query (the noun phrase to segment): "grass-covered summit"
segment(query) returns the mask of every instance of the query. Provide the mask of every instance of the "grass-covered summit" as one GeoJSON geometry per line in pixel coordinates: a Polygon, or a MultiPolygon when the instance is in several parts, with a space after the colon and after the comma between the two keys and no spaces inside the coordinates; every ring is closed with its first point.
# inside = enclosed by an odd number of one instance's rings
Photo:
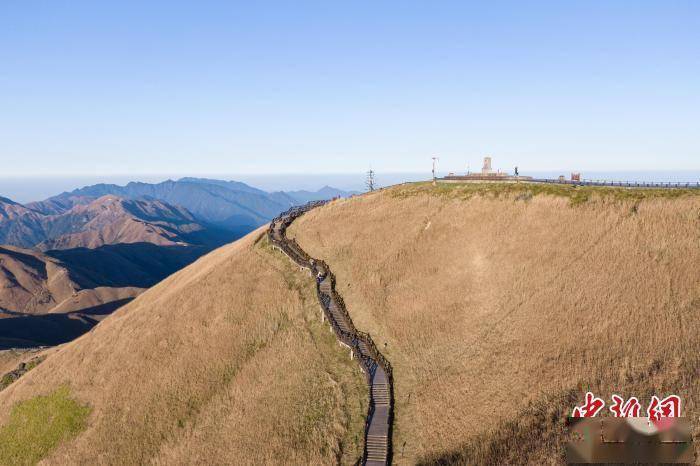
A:
{"type": "Polygon", "coordinates": [[[418,183],[395,186],[369,195],[338,201],[310,212],[291,225],[289,232],[309,254],[333,265],[338,287],[357,326],[370,332],[394,367],[396,408],[394,444],[406,462],[477,464],[562,464],[564,419],[589,389],[609,401],[611,395],[638,396],[645,409],[651,395],[679,394],[683,401],[683,414],[695,420],[700,414],[700,251],[700,191],[573,187],[532,184],[475,183],[443,184],[418,183]]]}

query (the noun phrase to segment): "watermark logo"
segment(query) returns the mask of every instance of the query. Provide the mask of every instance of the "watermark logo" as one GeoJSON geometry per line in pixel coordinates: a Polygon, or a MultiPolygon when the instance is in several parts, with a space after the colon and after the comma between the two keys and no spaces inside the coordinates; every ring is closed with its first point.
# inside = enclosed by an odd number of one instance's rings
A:
{"type": "Polygon", "coordinates": [[[681,398],[675,394],[661,398],[656,395],[652,396],[645,410],[637,397],[633,396],[626,399],[618,394],[612,394],[608,408],[609,416],[604,416],[606,403],[602,398],[596,396],[591,392],[587,392],[583,403],[574,407],[568,421],[569,428],[566,449],[566,459],[569,464],[633,463],[642,462],[684,464],[695,464],[692,443],[692,429],[688,419],[681,417],[681,398]]]}
{"type": "MultiPolygon", "coordinates": [[[[660,400],[658,396],[653,395],[646,411],[647,417],[650,422],[661,424],[663,419],[680,417],[681,407],[681,400],[679,396],[675,395],[670,395],[660,400]]],[[[619,395],[613,393],[611,406],[608,408],[614,417],[640,417],[641,405],[637,397],[631,397],[626,400],[619,395]]],[[[585,396],[585,401],[582,405],[574,407],[571,417],[577,418],[584,417],[594,417],[602,411],[606,404],[604,400],[595,396],[592,392],[587,392],[585,396]]]]}

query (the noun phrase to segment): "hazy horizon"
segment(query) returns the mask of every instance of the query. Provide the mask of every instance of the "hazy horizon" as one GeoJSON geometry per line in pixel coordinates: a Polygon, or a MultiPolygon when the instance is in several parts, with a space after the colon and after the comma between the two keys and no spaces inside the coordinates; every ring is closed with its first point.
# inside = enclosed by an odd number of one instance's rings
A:
{"type": "MultiPolygon", "coordinates": [[[[365,191],[366,173],[313,174],[206,174],[190,175],[186,174],[79,176],[68,177],[60,176],[8,177],[0,175],[0,196],[21,203],[40,201],[64,192],[100,183],[124,185],[130,182],[158,183],[170,179],[175,180],[186,177],[207,178],[231,181],[240,181],[267,192],[304,190],[315,191],[327,186],[347,191],[365,191]]],[[[583,179],[599,179],[623,181],[696,182],[700,181],[700,170],[641,170],[639,171],[596,171],[582,172],[583,179]]],[[[431,176],[431,172],[392,172],[386,173],[378,171],[375,175],[377,186],[382,187],[403,182],[429,180],[431,176]]],[[[529,171],[520,169],[520,174],[529,176],[553,178],[561,175],[570,176],[570,171],[557,170],[543,171],[529,171]]],[[[465,173],[466,169],[438,170],[437,174],[442,177],[450,172],[465,173]]],[[[480,167],[472,167],[473,171],[480,167]]]]}

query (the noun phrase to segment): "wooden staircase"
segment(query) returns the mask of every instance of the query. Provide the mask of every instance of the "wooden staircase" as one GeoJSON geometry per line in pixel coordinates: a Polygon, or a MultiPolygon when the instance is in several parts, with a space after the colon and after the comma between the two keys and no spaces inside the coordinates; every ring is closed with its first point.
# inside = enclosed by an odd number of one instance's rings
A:
{"type": "Polygon", "coordinates": [[[366,449],[367,451],[365,464],[370,465],[379,464],[383,465],[387,464],[388,446],[389,442],[387,436],[379,435],[380,436],[368,435],[366,441],[366,449]]]}
{"type": "Polygon", "coordinates": [[[318,201],[299,207],[294,207],[274,219],[268,231],[268,237],[272,245],[284,252],[291,260],[301,267],[310,270],[317,284],[317,291],[322,310],[339,340],[351,349],[367,379],[369,387],[369,404],[365,427],[365,442],[362,465],[385,465],[390,463],[392,451],[391,436],[393,412],[392,368],[388,361],[378,350],[369,334],[357,331],[345,307],[343,300],[337,293],[334,286],[335,278],[324,262],[309,257],[294,240],[287,239],[285,234],[288,226],[298,217],[309,210],[326,202],[318,201]]]}
{"type": "Polygon", "coordinates": [[[387,463],[389,452],[389,437],[388,414],[391,402],[391,388],[387,381],[379,381],[376,373],[374,379],[370,387],[371,393],[371,398],[374,408],[373,417],[377,422],[371,423],[366,436],[366,459],[365,464],[370,465],[383,465],[387,463]]]}
{"type": "Polygon", "coordinates": [[[389,405],[391,397],[390,394],[390,388],[388,383],[384,383],[382,384],[378,384],[372,385],[371,390],[373,399],[377,405],[389,405]]]}

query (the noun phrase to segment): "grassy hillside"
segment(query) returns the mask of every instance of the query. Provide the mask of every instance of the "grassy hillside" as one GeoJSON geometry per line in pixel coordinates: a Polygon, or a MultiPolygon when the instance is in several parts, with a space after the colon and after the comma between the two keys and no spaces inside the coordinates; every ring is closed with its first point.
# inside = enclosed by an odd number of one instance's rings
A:
{"type": "MultiPolygon", "coordinates": [[[[339,200],[305,215],[291,226],[290,232],[307,252],[332,264],[340,291],[358,328],[370,332],[394,366],[396,403],[395,460],[398,464],[448,462],[471,464],[562,463],[563,419],[589,389],[609,401],[611,393],[640,397],[645,410],[651,394],[682,396],[684,414],[697,421],[700,411],[700,209],[700,192],[608,189],[492,184],[448,185],[410,184],[347,200],[339,200]]],[[[696,423],[696,448],[700,445],[696,423]]]]}
{"type": "MultiPolygon", "coordinates": [[[[50,348],[41,350],[37,349],[29,350],[0,350],[0,380],[2,380],[6,374],[18,368],[21,363],[30,364],[32,360],[46,356],[54,352],[56,348],[50,348]]],[[[0,382],[0,392],[4,387],[1,381],[0,382]]]]}
{"type": "MultiPolygon", "coordinates": [[[[270,249],[258,231],[235,243],[219,249],[163,281],[105,319],[93,331],[64,346],[0,393],[0,430],[16,429],[30,437],[45,406],[59,394],[62,405],[89,415],[70,436],[50,435],[63,439],[56,446],[39,452],[47,464],[240,464],[283,463],[288,464],[351,463],[360,456],[366,397],[365,380],[320,319],[312,281],[279,253],[270,249]],[[40,413],[18,419],[13,406],[31,406],[40,413]]],[[[37,459],[35,449],[30,457],[24,459],[30,462],[37,459]]],[[[53,419],[52,411],[42,414],[53,419]]]]}

